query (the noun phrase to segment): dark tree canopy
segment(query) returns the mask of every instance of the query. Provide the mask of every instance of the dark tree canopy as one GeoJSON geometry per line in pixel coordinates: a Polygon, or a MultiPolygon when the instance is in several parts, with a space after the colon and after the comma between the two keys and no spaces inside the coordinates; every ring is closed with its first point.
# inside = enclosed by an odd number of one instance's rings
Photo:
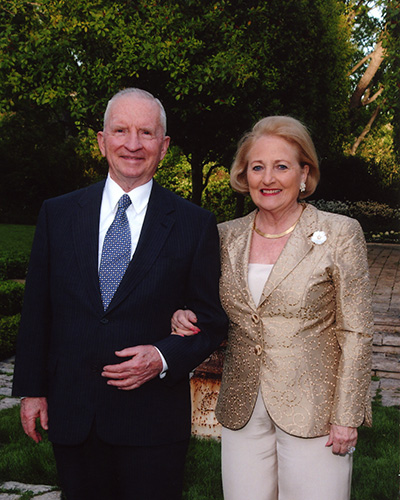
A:
{"type": "Polygon", "coordinates": [[[57,123],[57,130],[62,129],[62,137],[73,146],[82,174],[80,184],[94,168],[88,145],[101,125],[106,102],[119,89],[129,86],[145,88],[161,99],[167,109],[169,134],[191,161],[193,186],[192,199],[199,204],[204,183],[203,168],[209,161],[229,168],[238,138],[260,118],[270,114],[288,114],[300,119],[309,126],[321,158],[340,149],[343,136],[348,130],[349,68],[351,55],[350,34],[345,2],[334,0],[167,0],[163,1],[147,0],[74,0],[5,0],[0,7],[0,103],[3,114],[37,115],[37,127],[46,138],[45,123],[57,123]]]}

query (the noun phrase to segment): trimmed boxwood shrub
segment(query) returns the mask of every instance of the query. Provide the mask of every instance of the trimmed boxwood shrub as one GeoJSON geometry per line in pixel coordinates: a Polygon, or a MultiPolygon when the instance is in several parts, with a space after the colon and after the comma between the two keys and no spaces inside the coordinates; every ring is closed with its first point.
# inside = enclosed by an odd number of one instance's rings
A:
{"type": "Polygon", "coordinates": [[[21,283],[10,280],[6,281],[0,281],[0,316],[12,316],[17,314],[21,312],[22,305],[25,285],[21,283]]]}
{"type": "Polygon", "coordinates": [[[20,314],[22,306],[25,284],[18,282],[10,280],[6,281],[0,281],[0,360],[7,358],[15,354],[16,345],[16,341],[20,320],[20,314]]]}
{"type": "Polygon", "coordinates": [[[24,254],[20,254],[8,255],[3,253],[0,257],[0,280],[17,279],[25,279],[27,272],[29,260],[29,255],[24,254]]]}
{"type": "Polygon", "coordinates": [[[20,314],[16,314],[16,315],[4,317],[0,319],[0,360],[5,359],[15,354],[16,346],[16,342],[17,336],[20,320],[20,314]]]}
{"type": "Polygon", "coordinates": [[[321,199],[309,201],[316,207],[321,210],[345,215],[357,219],[360,223],[366,235],[368,241],[379,241],[375,238],[369,238],[370,235],[382,233],[386,236],[379,239],[382,241],[397,243],[399,242],[398,234],[400,230],[400,208],[393,208],[386,204],[373,201],[354,201],[326,200],[321,199]]]}

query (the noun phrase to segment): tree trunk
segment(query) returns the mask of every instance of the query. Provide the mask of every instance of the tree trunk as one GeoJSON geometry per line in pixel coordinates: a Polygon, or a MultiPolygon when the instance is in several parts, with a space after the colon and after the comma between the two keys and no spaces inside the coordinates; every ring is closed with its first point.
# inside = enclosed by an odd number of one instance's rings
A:
{"type": "Polygon", "coordinates": [[[368,87],[373,78],[378,70],[384,58],[384,49],[380,40],[376,45],[374,51],[370,55],[371,60],[365,72],[358,83],[356,88],[350,100],[350,109],[354,109],[360,107],[362,104],[362,98],[368,87]]]}
{"type": "Polygon", "coordinates": [[[352,155],[356,155],[355,154],[359,146],[363,140],[370,130],[372,125],[379,113],[381,109],[379,105],[374,111],[368,123],[362,132],[353,145],[350,151],[351,156],[352,155]]]}

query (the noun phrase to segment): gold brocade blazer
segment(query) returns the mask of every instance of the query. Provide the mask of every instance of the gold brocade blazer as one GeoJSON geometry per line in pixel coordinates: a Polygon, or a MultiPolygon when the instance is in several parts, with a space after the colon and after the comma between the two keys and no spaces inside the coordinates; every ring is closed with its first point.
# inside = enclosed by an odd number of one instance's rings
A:
{"type": "Polygon", "coordinates": [[[259,306],[255,305],[248,286],[248,266],[253,222],[256,213],[220,225],[222,272],[220,286],[221,300],[231,322],[216,415],[223,426],[237,430],[247,423],[253,411],[259,388],[271,418],[282,429],[293,436],[314,437],[329,434],[329,424],[357,427],[362,424],[371,425],[370,383],[371,379],[371,348],[373,332],[371,297],[365,240],[359,222],[344,216],[319,211],[311,205],[307,205],[302,215],[279,257],[265,285],[259,306]],[[314,232],[323,231],[322,239],[315,243],[314,232]]]}

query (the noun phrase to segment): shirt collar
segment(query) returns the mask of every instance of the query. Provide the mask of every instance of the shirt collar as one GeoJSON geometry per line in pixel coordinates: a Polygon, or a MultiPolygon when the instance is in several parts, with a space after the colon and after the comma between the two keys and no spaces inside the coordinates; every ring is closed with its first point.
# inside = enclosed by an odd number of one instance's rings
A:
{"type": "Polygon", "coordinates": [[[131,198],[132,206],[137,214],[141,213],[147,206],[150,196],[153,182],[153,178],[147,183],[135,188],[127,193],[108,175],[105,185],[103,195],[103,202],[107,205],[107,209],[111,212],[116,210],[118,202],[122,195],[126,194],[131,198]]]}

